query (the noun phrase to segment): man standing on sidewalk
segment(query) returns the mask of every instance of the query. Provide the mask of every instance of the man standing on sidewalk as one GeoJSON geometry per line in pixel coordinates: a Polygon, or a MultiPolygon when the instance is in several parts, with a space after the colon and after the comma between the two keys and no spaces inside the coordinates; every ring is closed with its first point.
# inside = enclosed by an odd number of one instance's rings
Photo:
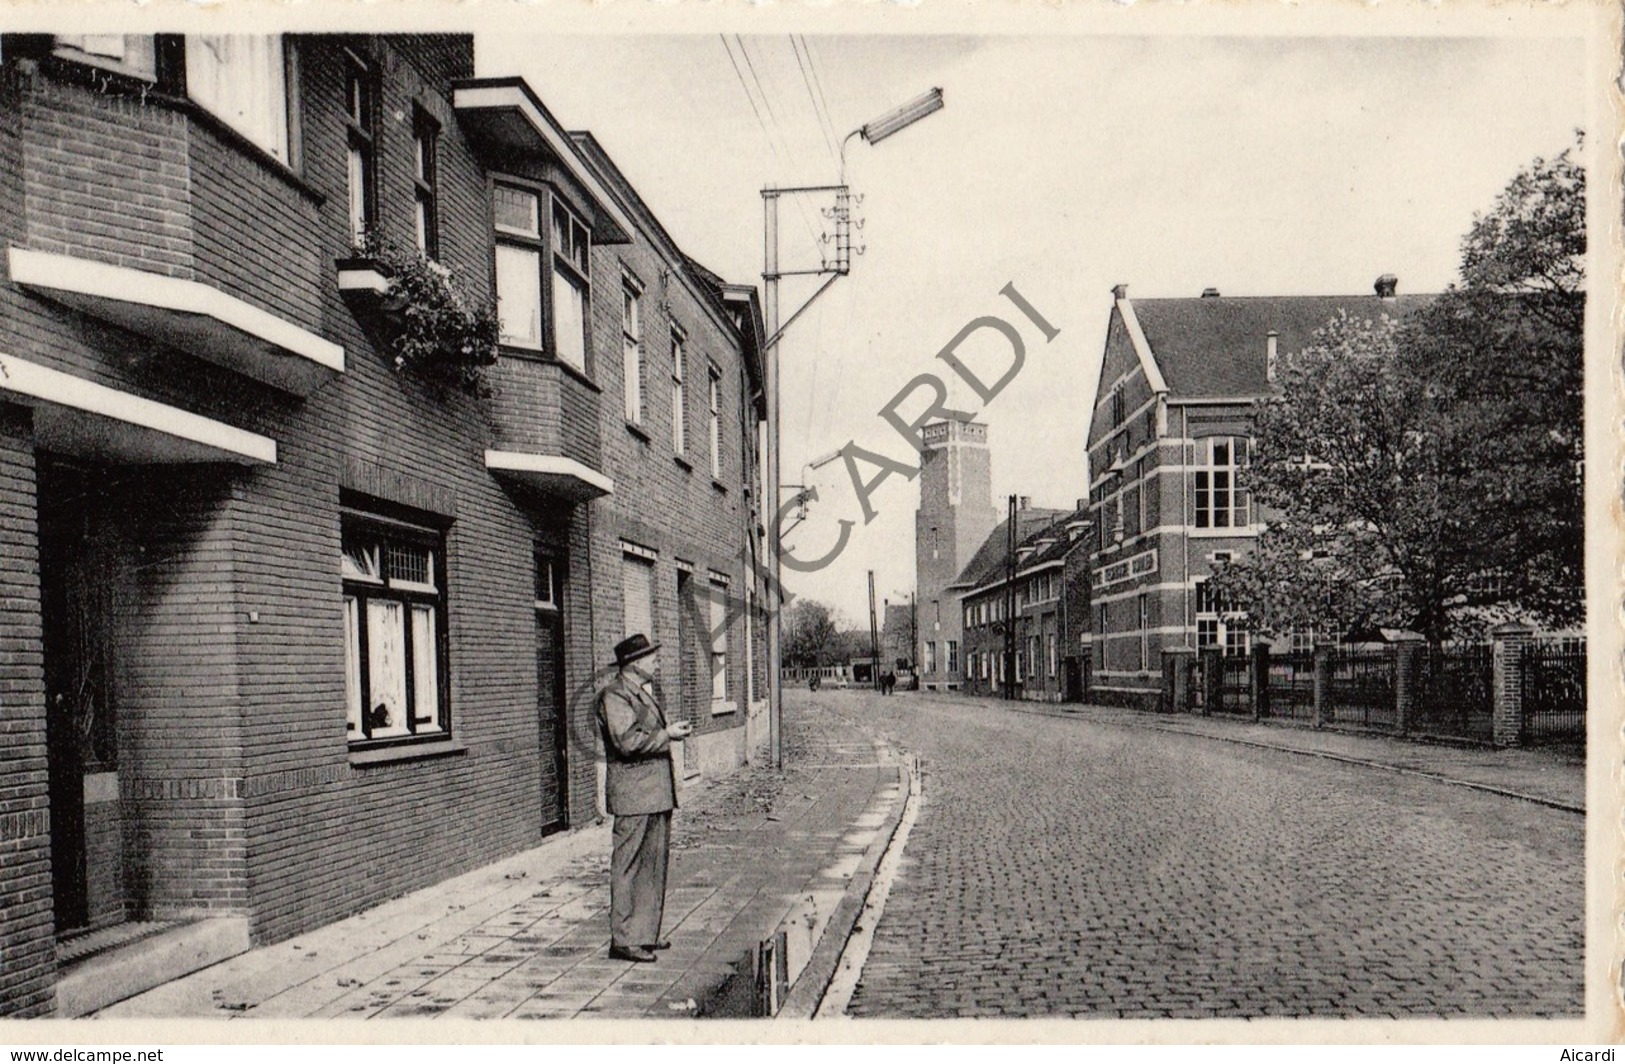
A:
{"type": "Polygon", "coordinates": [[[656,961],[653,951],[668,948],[669,942],[660,938],[669,853],[671,811],[676,807],[676,778],[670,743],[690,736],[693,726],[681,721],[669,725],[650,688],[658,672],[658,645],[639,632],[617,644],[614,651],[618,673],[598,694],[596,712],[606,754],[605,794],[607,811],[614,816],[611,873],[611,958],[639,962],[656,961]]]}

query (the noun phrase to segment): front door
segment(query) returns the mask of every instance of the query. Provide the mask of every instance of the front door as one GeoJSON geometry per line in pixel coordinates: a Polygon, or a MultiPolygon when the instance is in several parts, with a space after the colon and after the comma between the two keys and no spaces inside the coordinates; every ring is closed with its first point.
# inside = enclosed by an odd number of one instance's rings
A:
{"type": "Polygon", "coordinates": [[[103,474],[42,456],[38,468],[38,508],[43,666],[47,712],[47,743],[55,921],[59,933],[119,922],[124,918],[112,654],[115,595],[120,584],[103,474]]]}
{"type": "Polygon", "coordinates": [[[536,649],[539,756],[541,775],[541,825],[544,832],[561,829],[567,825],[567,724],[564,710],[565,696],[562,608],[563,581],[559,562],[548,554],[538,554],[536,558],[536,649]]]}

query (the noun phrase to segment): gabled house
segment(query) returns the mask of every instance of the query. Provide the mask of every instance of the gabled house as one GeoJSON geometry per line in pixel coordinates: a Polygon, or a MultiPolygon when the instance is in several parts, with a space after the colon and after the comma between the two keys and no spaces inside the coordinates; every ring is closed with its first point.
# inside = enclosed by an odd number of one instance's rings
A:
{"type": "Polygon", "coordinates": [[[1019,698],[1038,701],[1082,700],[1087,664],[1089,535],[1086,499],[1072,512],[1032,509],[1018,510],[1014,554],[1010,551],[1008,518],[991,536],[953,586],[962,617],[966,651],[964,688],[967,693],[999,697],[1009,689],[1019,698]]]}
{"type": "Polygon", "coordinates": [[[1382,276],[1369,296],[1224,297],[1210,288],[1199,297],[1131,300],[1125,285],[1115,288],[1088,437],[1089,509],[1094,535],[1090,566],[1093,660],[1090,694],[1094,700],[1149,704],[1159,693],[1164,648],[1218,648],[1244,654],[1250,638],[1245,618],[1214,599],[1205,583],[1215,564],[1251,549],[1261,517],[1237,479],[1251,452],[1253,404],[1272,391],[1277,360],[1305,347],[1318,329],[1342,312],[1362,318],[1399,317],[1432,299],[1428,296],[1399,296],[1393,275],[1382,276]]]}

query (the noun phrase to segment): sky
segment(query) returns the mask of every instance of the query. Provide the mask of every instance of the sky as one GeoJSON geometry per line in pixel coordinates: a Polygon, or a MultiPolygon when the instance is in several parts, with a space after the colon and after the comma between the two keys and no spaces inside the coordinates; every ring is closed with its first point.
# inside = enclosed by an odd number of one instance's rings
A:
{"type": "MultiPolygon", "coordinates": [[[[1128,284],[1131,297],[1195,296],[1209,286],[1229,295],[1366,293],[1380,273],[1396,273],[1402,292],[1438,291],[1455,279],[1461,236],[1523,164],[1562,151],[1586,123],[1584,42],[1563,37],[830,36],[608,35],[536,36],[476,36],[479,76],[523,75],[567,128],[592,130],[686,252],[733,282],[760,283],[763,239],[762,187],[834,183],[839,173],[835,147],[848,132],[933,86],[944,89],[945,109],[878,145],[850,141],[846,175],[861,204],[863,255],[786,333],[780,346],[782,481],[818,487],[819,498],[784,543],[800,557],[820,557],[834,544],[838,520],[855,521],[846,550],[818,574],[785,573],[788,590],[831,604],[853,626],[867,626],[867,570],[874,570],[877,598],[903,602],[914,589],[913,524],[919,484],[895,473],[873,488],[867,524],[842,462],[805,467],[850,442],[902,462],[914,454],[878,412],[917,374],[953,375],[935,355],[971,320],[1000,315],[1023,331],[1026,360],[1007,386],[985,404],[957,381],[949,399],[989,425],[994,499],[1027,494],[1036,505],[1068,507],[1087,493],[1084,444],[1114,284],[1128,284]],[[999,291],[1009,283],[1059,332],[1050,343],[999,291]]],[[[816,264],[822,202],[783,207],[784,268],[816,264]]],[[[976,341],[966,346],[966,360],[991,383],[1010,362],[1009,347],[976,341]]],[[[785,316],[812,292],[807,281],[783,286],[785,316]]]]}

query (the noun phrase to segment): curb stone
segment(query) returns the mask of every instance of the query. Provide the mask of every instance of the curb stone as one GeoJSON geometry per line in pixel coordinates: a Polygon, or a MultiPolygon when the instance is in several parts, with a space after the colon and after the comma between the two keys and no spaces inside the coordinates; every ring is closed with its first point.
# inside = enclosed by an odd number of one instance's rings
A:
{"type": "Polygon", "coordinates": [[[876,749],[895,762],[899,795],[866,851],[858,869],[849,880],[844,893],[806,964],[788,991],[778,1014],[780,1018],[811,1019],[821,1004],[867,899],[879,865],[890,848],[908,804],[912,762],[895,747],[877,740],[876,749]]]}

